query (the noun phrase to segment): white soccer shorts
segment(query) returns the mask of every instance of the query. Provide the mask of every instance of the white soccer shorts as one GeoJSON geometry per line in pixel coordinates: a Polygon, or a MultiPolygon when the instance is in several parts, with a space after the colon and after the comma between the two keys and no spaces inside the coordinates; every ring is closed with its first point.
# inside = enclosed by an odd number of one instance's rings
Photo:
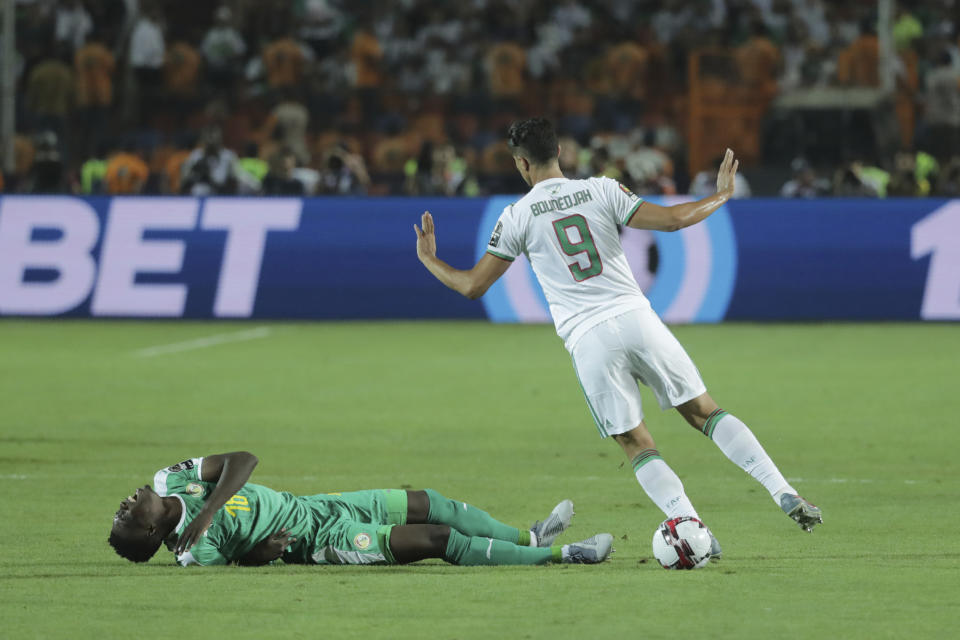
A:
{"type": "Polygon", "coordinates": [[[591,328],[574,344],[571,352],[574,368],[596,424],[603,437],[624,433],[638,426],[643,419],[641,397],[637,382],[643,383],[652,390],[663,410],[680,405],[705,393],[706,388],[698,370],[681,345],[651,308],[633,310],[606,320],[591,328]]]}

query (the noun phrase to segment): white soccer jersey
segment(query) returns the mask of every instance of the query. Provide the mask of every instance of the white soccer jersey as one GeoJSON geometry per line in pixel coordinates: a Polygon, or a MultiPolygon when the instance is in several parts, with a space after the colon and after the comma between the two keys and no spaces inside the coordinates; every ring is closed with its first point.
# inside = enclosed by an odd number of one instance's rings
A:
{"type": "Polygon", "coordinates": [[[503,211],[489,241],[487,252],[499,258],[511,261],[523,252],[528,258],[545,294],[558,333],[570,351],[584,332],[602,321],[630,310],[649,307],[649,303],[634,279],[624,254],[617,226],[626,224],[644,201],[616,181],[602,177],[582,180],[552,178],[537,183],[526,196],[503,211]]]}

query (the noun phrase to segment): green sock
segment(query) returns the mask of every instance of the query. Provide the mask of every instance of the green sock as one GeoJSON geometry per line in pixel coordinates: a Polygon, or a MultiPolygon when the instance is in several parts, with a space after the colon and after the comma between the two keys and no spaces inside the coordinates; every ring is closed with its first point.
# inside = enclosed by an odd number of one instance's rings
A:
{"type": "Polygon", "coordinates": [[[453,564],[462,566],[481,565],[536,565],[559,561],[561,547],[546,548],[521,546],[508,542],[487,537],[469,537],[451,528],[446,550],[443,559],[453,564]]]}
{"type": "Polygon", "coordinates": [[[446,525],[468,536],[475,536],[486,537],[517,544],[529,545],[530,541],[529,531],[521,531],[516,528],[501,523],[484,511],[466,503],[452,500],[431,489],[425,489],[429,499],[429,511],[427,522],[431,524],[439,524],[446,525]],[[525,540],[521,539],[521,534],[526,534],[525,540]]]}

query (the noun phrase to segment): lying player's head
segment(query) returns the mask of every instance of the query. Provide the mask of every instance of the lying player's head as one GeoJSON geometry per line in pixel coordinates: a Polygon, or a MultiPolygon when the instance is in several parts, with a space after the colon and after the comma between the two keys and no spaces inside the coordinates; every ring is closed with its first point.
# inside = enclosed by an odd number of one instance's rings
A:
{"type": "Polygon", "coordinates": [[[514,157],[517,167],[526,182],[530,183],[529,176],[531,168],[539,168],[548,167],[558,161],[559,147],[557,135],[550,121],[541,117],[537,117],[515,122],[510,127],[508,134],[508,145],[514,157]]]}
{"type": "Polygon", "coordinates": [[[144,486],[122,501],[119,509],[114,516],[113,523],[108,541],[119,555],[134,562],[146,562],[152,557],[161,545],[165,532],[161,531],[163,511],[162,499],[148,486],[144,486]]]}

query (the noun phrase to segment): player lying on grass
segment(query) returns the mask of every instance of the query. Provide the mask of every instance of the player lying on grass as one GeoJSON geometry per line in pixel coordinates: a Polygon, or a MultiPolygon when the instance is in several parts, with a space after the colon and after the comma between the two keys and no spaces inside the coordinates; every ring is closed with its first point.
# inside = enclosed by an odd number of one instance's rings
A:
{"type": "MultiPolygon", "coordinates": [[[[803,499],[789,484],[748,427],[735,416],[721,409],[709,394],[691,358],[653,310],[633,276],[621,244],[620,231],[623,226],[671,232],[703,221],[731,198],[738,164],[729,148],[718,172],[716,194],[698,201],[663,207],[643,200],[610,178],[566,179],[558,165],[559,145],[551,122],[536,117],[511,125],[508,140],[518,171],[532,190],[501,213],[485,253],[471,270],[459,270],[438,258],[434,222],[429,212],[422,214],[422,230],[415,225],[418,258],[441,283],[472,299],[482,296],[521,254],[527,256],[546,297],[558,332],[570,354],[591,414],[602,437],[612,436],[631,461],[636,480],[667,517],[698,516],[679,478],[662,459],[645,424],[637,381],[650,386],[662,409],[675,407],[690,425],[708,437],[735,463],[763,485],[779,507],[807,532],[822,521],[820,509],[803,499]]],[[[714,558],[721,552],[714,538],[714,558]]]]}
{"type": "Polygon", "coordinates": [[[556,537],[569,526],[574,506],[568,499],[558,504],[547,518],[524,531],[501,523],[478,508],[444,497],[436,491],[375,490],[299,496],[247,482],[259,460],[245,451],[189,459],[155,473],[154,487],[144,486],[122,501],[113,519],[109,542],[119,555],[134,562],[147,562],[164,542],[181,565],[263,565],[278,559],[294,564],[404,564],[435,557],[457,565],[533,565],[553,562],[590,564],[604,561],[611,554],[612,535],[603,533],[578,543],[551,546],[556,537]]]}

